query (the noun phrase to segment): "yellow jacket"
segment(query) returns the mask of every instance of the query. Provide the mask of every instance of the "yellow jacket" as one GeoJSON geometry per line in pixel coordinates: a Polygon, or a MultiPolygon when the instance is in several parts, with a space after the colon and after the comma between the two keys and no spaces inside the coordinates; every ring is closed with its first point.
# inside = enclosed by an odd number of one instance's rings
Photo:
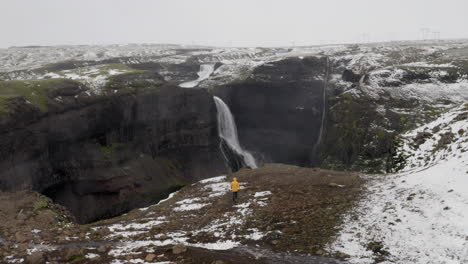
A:
{"type": "Polygon", "coordinates": [[[232,192],[238,192],[240,188],[240,186],[237,180],[237,178],[234,178],[232,182],[231,181],[231,186],[232,192]]]}

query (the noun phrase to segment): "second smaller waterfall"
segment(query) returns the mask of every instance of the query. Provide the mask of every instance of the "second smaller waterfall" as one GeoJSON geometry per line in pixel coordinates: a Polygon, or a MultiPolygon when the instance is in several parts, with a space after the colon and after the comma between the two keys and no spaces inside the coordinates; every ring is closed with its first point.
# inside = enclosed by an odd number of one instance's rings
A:
{"type": "Polygon", "coordinates": [[[220,137],[227,143],[230,148],[243,158],[244,163],[248,166],[252,168],[258,168],[255,160],[251,153],[243,149],[240,145],[237,132],[237,128],[235,123],[234,118],[228,106],[218,97],[214,96],[214,98],[217,109],[218,128],[220,137]]]}

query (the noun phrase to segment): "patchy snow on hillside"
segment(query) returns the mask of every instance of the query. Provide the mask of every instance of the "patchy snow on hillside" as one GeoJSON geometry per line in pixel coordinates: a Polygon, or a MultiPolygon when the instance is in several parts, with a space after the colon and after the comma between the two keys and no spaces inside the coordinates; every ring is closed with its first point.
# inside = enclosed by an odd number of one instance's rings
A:
{"type": "Polygon", "coordinates": [[[200,69],[198,73],[198,79],[191,81],[182,83],[178,86],[185,88],[192,88],[198,85],[198,84],[204,80],[208,79],[213,72],[214,70],[215,64],[202,64],[201,66],[200,64],[200,69]]]}
{"type": "Polygon", "coordinates": [[[436,69],[428,73],[430,77],[428,80],[423,81],[416,81],[409,83],[404,83],[404,78],[408,73],[407,71],[397,68],[384,68],[373,71],[369,74],[369,80],[367,84],[363,84],[361,89],[366,89],[366,94],[374,94],[378,97],[376,99],[381,95],[385,96],[390,95],[394,98],[406,100],[411,99],[433,103],[440,101],[449,101],[455,103],[462,103],[468,100],[468,81],[464,76],[460,78],[455,82],[449,83],[442,82],[439,80],[448,75],[448,72],[444,70],[436,69]]]}
{"type": "MultiPolygon", "coordinates": [[[[219,201],[220,197],[230,192],[230,184],[226,176],[219,176],[200,181],[192,185],[199,191],[190,195],[185,194],[181,200],[173,194],[167,199],[153,206],[139,209],[140,212],[146,212],[146,217],[129,222],[119,222],[111,225],[94,227],[93,230],[109,229],[110,234],[105,237],[109,239],[121,238],[120,243],[108,254],[114,257],[132,255],[137,249],[146,248],[150,249],[154,247],[181,244],[214,250],[225,250],[240,246],[240,240],[248,240],[257,241],[269,233],[255,229],[243,230],[247,218],[252,215],[254,205],[266,206],[272,193],[268,191],[255,192],[251,197],[245,197],[243,203],[233,205],[234,210],[225,212],[214,218],[200,228],[194,229],[187,226],[180,226],[172,231],[151,235],[149,231],[153,228],[158,228],[165,224],[170,224],[170,217],[185,218],[193,217],[193,211],[208,207],[219,201]],[[216,241],[208,243],[190,240],[199,235],[212,234],[216,241]],[[168,205],[171,212],[169,216],[157,216],[161,204],[168,205]],[[200,196],[200,192],[206,195],[200,196]]],[[[241,183],[241,189],[247,188],[246,183],[241,183]]]]}
{"type": "Polygon", "coordinates": [[[6,49],[0,49],[0,72],[9,72],[9,71],[33,69],[59,62],[68,61],[83,61],[92,60],[99,61],[119,57],[137,57],[142,61],[149,61],[154,60],[159,57],[163,57],[177,54],[177,50],[184,47],[179,45],[139,44],[128,44],[126,45],[106,45],[102,46],[94,45],[64,46],[22,47],[13,47],[6,49]]]}
{"type": "Polygon", "coordinates": [[[440,83],[433,83],[421,84],[415,83],[404,85],[400,87],[395,87],[384,89],[397,98],[412,98],[422,100],[429,102],[434,102],[443,100],[447,100],[459,103],[468,100],[468,82],[464,81],[464,82],[444,84],[440,83]]]}
{"type": "Polygon", "coordinates": [[[427,68],[456,68],[456,66],[450,63],[437,64],[433,64],[425,62],[414,62],[410,63],[402,64],[402,66],[420,67],[427,68]]]}
{"type": "Polygon", "coordinates": [[[448,113],[431,123],[404,135],[404,146],[399,150],[409,156],[408,163],[402,173],[369,178],[367,197],[361,202],[356,211],[347,216],[337,240],[330,246],[330,250],[350,254],[350,263],[373,263],[378,259],[386,263],[419,263],[424,264],[435,263],[468,263],[468,117],[468,109],[465,105],[448,113]],[[429,131],[424,142],[420,139],[422,131],[429,131]]]}

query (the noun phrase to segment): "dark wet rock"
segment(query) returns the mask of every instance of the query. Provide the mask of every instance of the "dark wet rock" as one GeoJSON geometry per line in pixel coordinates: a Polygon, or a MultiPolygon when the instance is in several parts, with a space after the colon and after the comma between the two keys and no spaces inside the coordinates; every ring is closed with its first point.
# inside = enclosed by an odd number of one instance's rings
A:
{"type": "Polygon", "coordinates": [[[436,133],[440,131],[441,128],[440,125],[435,126],[432,130],[432,133],[436,133]]]}
{"type": "Polygon", "coordinates": [[[214,89],[213,93],[222,98],[230,108],[235,118],[241,145],[247,150],[253,153],[256,159],[262,162],[278,162],[306,166],[311,166],[312,153],[320,130],[324,104],[323,95],[327,71],[327,58],[307,57],[303,59],[295,58],[289,58],[257,67],[247,79],[214,89]]]}
{"type": "MultiPolygon", "coordinates": [[[[393,108],[415,109],[421,105],[417,100],[394,100],[385,94],[377,99],[370,96],[361,90],[359,83],[361,79],[366,83],[365,75],[356,70],[342,69],[335,61],[327,61],[326,57],[307,57],[303,59],[289,58],[255,68],[249,77],[221,87],[214,88],[212,92],[223,99],[229,106],[235,118],[241,145],[253,154],[259,163],[270,162],[278,162],[303,166],[321,166],[331,169],[359,170],[373,173],[393,171],[399,159],[394,157],[397,141],[396,137],[399,132],[407,130],[416,121],[391,110],[393,108]],[[344,93],[350,90],[328,81],[330,72],[336,74],[342,74],[343,78],[355,84],[354,93],[344,93]],[[318,143],[321,127],[322,129],[322,140],[318,143]],[[322,128],[322,115],[325,110],[324,123],[322,128]]],[[[230,166],[234,171],[243,166],[240,158],[227,150],[230,166]]]]}
{"type": "Polygon", "coordinates": [[[428,138],[432,137],[432,134],[426,131],[422,131],[424,132],[418,132],[415,138],[414,139],[414,143],[415,147],[418,147],[425,142],[428,138]]]}
{"type": "Polygon", "coordinates": [[[442,147],[450,144],[453,140],[455,136],[452,132],[447,132],[443,134],[441,134],[441,138],[439,140],[437,144],[437,147],[442,147]]]}
{"type": "Polygon", "coordinates": [[[360,81],[363,75],[363,74],[356,72],[351,69],[345,69],[342,74],[342,78],[344,81],[356,83],[360,81]]]}
{"type": "Polygon", "coordinates": [[[454,121],[459,121],[468,119],[468,112],[464,112],[462,113],[461,113],[454,118],[454,121]]]}
{"type": "Polygon", "coordinates": [[[217,131],[216,109],[211,95],[204,90],[184,89],[167,85],[156,75],[136,75],[133,80],[113,81],[112,85],[134,84],[133,89],[126,89],[103,96],[88,96],[86,88],[74,82],[68,84],[62,89],[55,89],[47,93],[47,113],[20,99],[12,102],[9,114],[0,118],[0,190],[6,191],[33,190],[43,193],[70,209],[80,222],[87,222],[120,214],[133,208],[147,205],[166,197],[171,192],[183,185],[203,178],[224,173],[227,168],[220,152],[217,131]],[[55,100],[60,95],[61,101],[55,100]]]}
{"type": "Polygon", "coordinates": [[[371,251],[375,254],[380,254],[378,255],[386,256],[390,254],[388,251],[384,249],[384,246],[382,242],[378,241],[374,241],[372,242],[371,242],[367,245],[367,249],[371,251]]]}

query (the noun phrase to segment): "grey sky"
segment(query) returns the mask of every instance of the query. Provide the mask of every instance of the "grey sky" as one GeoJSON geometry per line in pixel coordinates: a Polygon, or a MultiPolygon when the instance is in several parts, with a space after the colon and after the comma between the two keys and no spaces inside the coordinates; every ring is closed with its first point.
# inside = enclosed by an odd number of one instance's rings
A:
{"type": "Polygon", "coordinates": [[[95,44],[130,43],[163,43],[200,44],[226,46],[272,46],[291,45],[294,40],[297,45],[362,41],[364,33],[372,41],[404,39],[422,39],[421,28],[429,28],[433,31],[440,31],[440,38],[468,38],[468,0],[290,0],[104,0],[0,0],[0,47],[20,45],[95,44]]]}

